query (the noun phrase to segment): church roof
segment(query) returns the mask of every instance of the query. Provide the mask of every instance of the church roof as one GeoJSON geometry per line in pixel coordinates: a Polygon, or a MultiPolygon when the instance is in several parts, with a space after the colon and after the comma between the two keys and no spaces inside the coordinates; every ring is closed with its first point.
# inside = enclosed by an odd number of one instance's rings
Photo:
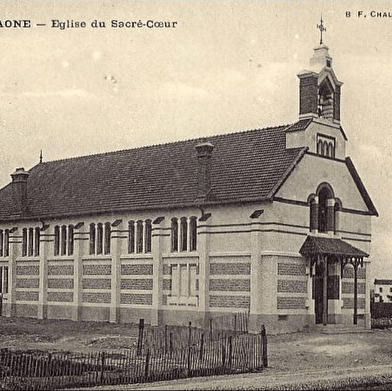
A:
{"type": "MultiPolygon", "coordinates": [[[[291,167],[301,159],[305,152],[305,148],[286,149],[285,130],[288,125],[269,128],[212,136],[207,139],[195,139],[133,149],[40,163],[29,170],[29,177],[27,182],[28,208],[23,219],[83,215],[119,211],[154,209],[195,205],[197,194],[197,174],[198,164],[195,146],[202,141],[208,141],[214,145],[211,163],[212,198],[208,203],[224,203],[271,199],[277,186],[287,175],[291,167]]],[[[16,220],[12,213],[12,185],[8,184],[0,192],[0,220],[6,221],[16,220]]]]}

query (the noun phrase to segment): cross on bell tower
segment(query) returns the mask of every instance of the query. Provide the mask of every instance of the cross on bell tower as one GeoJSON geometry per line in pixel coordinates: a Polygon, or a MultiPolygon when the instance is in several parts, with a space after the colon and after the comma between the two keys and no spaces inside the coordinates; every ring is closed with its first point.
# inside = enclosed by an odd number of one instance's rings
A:
{"type": "Polygon", "coordinates": [[[326,32],[326,28],[324,27],[322,17],[322,13],[321,16],[320,24],[317,24],[317,29],[321,30],[320,31],[320,45],[322,45],[323,41],[323,32],[326,32]]]}

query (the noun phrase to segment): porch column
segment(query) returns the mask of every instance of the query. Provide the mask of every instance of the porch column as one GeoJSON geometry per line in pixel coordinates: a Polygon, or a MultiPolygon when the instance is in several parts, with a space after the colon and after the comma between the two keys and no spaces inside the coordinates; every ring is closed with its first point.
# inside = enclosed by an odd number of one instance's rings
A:
{"type": "Polygon", "coordinates": [[[328,321],[328,257],[324,255],[323,260],[323,264],[324,268],[323,273],[323,308],[322,317],[323,325],[327,325],[328,321]]]}

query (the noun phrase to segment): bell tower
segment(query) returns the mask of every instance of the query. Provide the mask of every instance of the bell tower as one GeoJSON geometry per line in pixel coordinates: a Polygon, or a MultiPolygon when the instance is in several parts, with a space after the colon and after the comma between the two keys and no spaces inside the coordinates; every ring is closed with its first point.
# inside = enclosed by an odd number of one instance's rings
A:
{"type": "Polygon", "coordinates": [[[300,119],[307,118],[321,118],[336,124],[340,124],[340,103],[341,87],[343,83],[338,80],[332,68],[332,58],[328,53],[329,48],[323,42],[323,33],[327,30],[324,28],[322,17],[320,23],[317,27],[320,31],[320,45],[314,49],[313,57],[310,60],[309,69],[301,71],[297,76],[300,80],[300,84],[299,115],[300,119]]]}

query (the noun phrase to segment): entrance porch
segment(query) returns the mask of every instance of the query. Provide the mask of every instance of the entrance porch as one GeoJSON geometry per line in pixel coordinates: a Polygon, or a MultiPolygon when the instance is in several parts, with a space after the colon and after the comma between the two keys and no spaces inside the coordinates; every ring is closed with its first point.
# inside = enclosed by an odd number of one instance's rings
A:
{"type": "Polygon", "coordinates": [[[312,295],[311,300],[314,300],[314,307],[315,323],[325,325],[330,324],[341,323],[341,311],[342,281],[344,268],[348,265],[352,265],[354,282],[353,287],[353,324],[358,325],[358,271],[359,267],[363,267],[363,258],[369,256],[364,252],[356,248],[348,243],[338,238],[334,238],[325,236],[316,236],[308,235],[300,250],[301,255],[305,257],[310,273],[310,277],[312,280],[312,295]]]}

